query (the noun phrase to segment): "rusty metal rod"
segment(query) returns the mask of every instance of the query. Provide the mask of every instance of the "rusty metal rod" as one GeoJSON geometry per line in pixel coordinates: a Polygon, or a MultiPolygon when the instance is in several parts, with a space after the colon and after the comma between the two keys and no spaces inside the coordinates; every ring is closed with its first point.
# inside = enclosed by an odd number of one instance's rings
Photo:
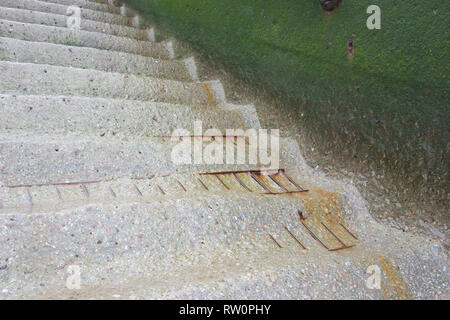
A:
{"type": "Polygon", "coordinates": [[[272,235],[268,233],[269,236],[279,248],[283,248],[282,247],[275,239],[272,235]]]}
{"type": "Polygon", "coordinates": [[[245,173],[247,174],[252,173],[260,175],[267,175],[277,170],[238,170],[236,171],[229,171],[211,172],[207,172],[199,173],[199,175],[214,175],[218,174],[225,175],[230,175],[233,173],[237,174],[241,173],[245,173]]]}
{"type": "Polygon", "coordinates": [[[239,184],[244,188],[250,192],[252,192],[252,190],[243,183],[236,175],[237,174],[232,173],[232,175],[239,184]]]}
{"type": "Polygon", "coordinates": [[[200,183],[205,189],[209,191],[208,187],[205,185],[201,179],[197,177],[197,178],[200,183]]]}
{"type": "Polygon", "coordinates": [[[184,192],[188,192],[187,191],[183,184],[177,179],[176,180],[178,184],[184,191],[184,192]]]}
{"type": "Polygon", "coordinates": [[[271,192],[264,193],[262,194],[276,195],[287,194],[291,194],[302,193],[310,191],[308,190],[305,190],[301,191],[296,191],[280,192],[271,192]]]}
{"type": "Polygon", "coordinates": [[[286,188],[278,181],[271,175],[269,175],[269,177],[274,183],[286,192],[288,192],[290,191],[286,188]]]}
{"type": "Polygon", "coordinates": [[[345,246],[337,248],[331,249],[329,249],[330,252],[334,252],[346,249],[349,249],[354,247],[354,245],[349,245],[351,246],[345,246]]]}
{"type": "Polygon", "coordinates": [[[320,243],[325,249],[329,250],[329,248],[314,234],[308,227],[305,223],[304,220],[301,220],[301,222],[302,224],[313,238],[314,239],[320,243]]]}
{"type": "Polygon", "coordinates": [[[340,224],[347,233],[351,235],[354,239],[359,240],[356,236],[357,235],[355,235],[341,223],[340,224]]]}
{"type": "Polygon", "coordinates": [[[249,172],[250,175],[253,179],[255,181],[267,192],[271,194],[273,194],[273,192],[263,183],[256,177],[252,171],[249,172]]]}
{"type": "Polygon", "coordinates": [[[295,236],[285,225],[286,232],[287,231],[294,240],[305,250],[307,249],[295,236]]]}
{"type": "Polygon", "coordinates": [[[283,177],[284,177],[300,191],[304,191],[305,190],[301,187],[292,179],[284,172],[284,169],[280,169],[279,172],[283,177]]]}
{"type": "Polygon", "coordinates": [[[107,180],[97,180],[95,181],[90,181],[70,182],[53,183],[37,184],[32,184],[16,185],[6,186],[4,187],[11,188],[29,188],[33,187],[52,186],[65,186],[89,184],[100,183],[100,182],[109,181],[107,180]]]}
{"type": "Polygon", "coordinates": [[[215,176],[222,185],[228,190],[230,190],[230,189],[220,178],[217,174],[215,176]]]}
{"type": "Polygon", "coordinates": [[[340,239],[322,222],[321,221],[322,226],[339,242],[342,246],[346,247],[346,244],[340,239]]]}
{"type": "Polygon", "coordinates": [[[109,187],[110,192],[115,199],[117,196],[115,192],[113,191],[112,187],[109,187]]]}
{"type": "Polygon", "coordinates": [[[139,196],[141,196],[142,198],[143,195],[141,191],[139,189],[135,183],[134,186],[134,187],[139,196]]]}
{"type": "Polygon", "coordinates": [[[162,188],[158,185],[157,186],[159,190],[160,190],[163,195],[167,195],[166,194],[162,188]]]}

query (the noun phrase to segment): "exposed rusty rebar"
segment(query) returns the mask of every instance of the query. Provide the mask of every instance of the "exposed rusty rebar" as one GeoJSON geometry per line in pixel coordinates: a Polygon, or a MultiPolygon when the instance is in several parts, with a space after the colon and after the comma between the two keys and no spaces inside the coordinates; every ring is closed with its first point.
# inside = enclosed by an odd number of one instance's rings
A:
{"type": "Polygon", "coordinates": [[[280,169],[279,172],[284,178],[285,178],[292,184],[300,191],[308,191],[306,190],[301,187],[291,178],[285,173],[284,169],[280,169]]]}
{"type": "Polygon", "coordinates": [[[228,190],[230,190],[230,189],[220,178],[216,173],[215,176],[222,185],[228,190]]]}
{"type": "Polygon", "coordinates": [[[257,182],[265,191],[271,194],[273,193],[269,188],[254,175],[254,172],[250,171],[249,172],[249,173],[253,180],[257,182]]]}
{"type": "Polygon", "coordinates": [[[307,249],[295,236],[285,225],[286,232],[287,231],[294,240],[305,250],[307,249]]]}
{"type": "Polygon", "coordinates": [[[347,233],[354,238],[354,239],[359,240],[356,235],[355,235],[347,228],[341,223],[340,224],[347,233]]]}
{"type": "Polygon", "coordinates": [[[139,196],[141,197],[144,195],[142,193],[136,184],[133,184],[136,191],[139,196]]]}
{"type": "Polygon", "coordinates": [[[208,191],[210,190],[208,188],[201,179],[197,177],[198,180],[203,187],[208,191]]]}
{"type": "Polygon", "coordinates": [[[273,241],[279,248],[283,248],[282,247],[275,239],[272,235],[268,233],[269,236],[273,241]]]}
{"type": "Polygon", "coordinates": [[[184,192],[188,192],[187,191],[183,184],[177,179],[176,180],[178,184],[184,191],[184,192]]]}
{"type": "Polygon", "coordinates": [[[331,231],[323,222],[321,222],[322,226],[339,242],[343,247],[346,247],[346,245],[342,240],[338,238],[338,236],[331,231]]]}
{"type": "Polygon", "coordinates": [[[232,175],[237,182],[244,188],[248,191],[251,192],[253,191],[248,187],[237,177],[235,173],[232,173],[232,175]]]}
{"type": "Polygon", "coordinates": [[[163,195],[167,195],[166,194],[162,188],[158,185],[157,186],[158,188],[163,195]]]}
{"type": "Polygon", "coordinates": [[[278,181],[271,175],[269,175],[269,178],[279,187],[286,192],[288,192],[290,191],[286,188],[278,181]]]}

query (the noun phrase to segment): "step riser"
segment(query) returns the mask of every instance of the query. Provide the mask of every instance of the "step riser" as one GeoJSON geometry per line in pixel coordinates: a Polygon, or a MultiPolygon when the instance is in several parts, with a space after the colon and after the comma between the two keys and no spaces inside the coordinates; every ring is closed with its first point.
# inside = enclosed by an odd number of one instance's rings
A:
{"type": "Polygon", "coordinates": [[[166,43],[154,43],[146,41],[141,41],[94,32],[81,31],[74,31],[67,28],[53,27],[41,25],[23,23],[12,21],[0,20],[0,37],[7,37],[30,41],[45,42],[74,46],[89,47],[106,50],[119,51],[162,59],[170,59],[171,55],[166,43]]]}
{"type": "Polygon", "coordinates": [[[79,6],[80,8],[84,8],[97,11],[102,11],[110,13],[119,14],[120,14],[120,8],[106,4],[89,1],[83,0],[40,0],[43,2],[58,4],[69,6],[79,6]]]}
{"type": "MultiPolygon", "coordinates": [[[[4,7],[23,9],[31,10],[62,15],[67,15],[67,11],[69,6],[50,3],[32,0],[2,0],[1,6],[4,7]]],[[[87,9],[81,9],[81,18],[84,19],[93,20],[108,23],[129,26],[132,18],[114,14],[99,11],[95,11],[87,9]]]]}
{"type": "MultiPolygon", "coordinates": [[[[67,16],[64,15],[52,14],[36,11],[32,11],[10,8],[4,8],[0,7],[0,19],[19,22],[59,27],[67,27],[67,16]]],[[[80,30],[109,34],[121,37],[125,37],[138,40],[148,40],[152,41],[149,36],[149,30],[141,30],[131,27],[123,26],[121,25],[109,24],[91,20],[82,19],[80,23],[80,30]]]]}
{"type": "MultiPolygon", "coordinates": [[[[215,172],[253,170],[265,168],[258,160],[256,165],[249,163],[249,148],[243,143],[245,159],[242,164],[236,164],[237,147],[230,142],[221,139],[217,142],[203,141],[188,139],[182,142],[178,139],[141,137],[139,139],[119,134],[100,137],[85,135],[83,137],[66,135],[44,134],[38,136],[27,132],[17,132],[10,134],[2,133],[3,137],[0,143],[0,164],[2,165],[0,179],[3,184],[9,186],[13,185],[53,183],[115,179],[122,177],[146,177],[151,174],[162,175],[176,172],[215,172]],[[217,152],[217,148],[221,148],[222,158],[211,158],[211,149],[217,152]],[[225,148],[228,144],[232,147],[234,160],[228,164],[229,153],[225,148]],[[188,162],[184,161],[186,154],[189,158],[188,162]],[[183,150],[183,158],[179,157],[183,150]]],[[[290,149],[290,145],[280,140],[280,151],[269,149],[266,153],[272,165],[277,165],[278,160],[284,168],[289,168],[296,163],[297,159],[290,149]]],[[[254,154],[261,161],[259,152],[254,154]]]]}
{"type": "Polygon", "coordinates": [[[126,136],[170,136],[176,128],[185,128],[192,131],[194,121],[202,121],[203,128],[216,128],[225,133],[228,128],[243,128],[243,123],[238,113],[231,111],[208,111],[185,106],[181,106],[159,103],[150,103],[135,101],[92,98],[39,96],[10,96],[0,95],[0,129],[33,131],[38,134],[47,133],[63,133],[70,132],[84,134],[89,134],[99,137],[103,135],[110,136],[114,133],[126,136]]]}
{"type": "Polygon", "coordinates": [[[59,67],[47,65],[0,62],[0,73],[9,76],[0,78],[0,92],[7,94],[52,95],[61,95],[126,99],[146,101],[153,101],[191,105],[210,106],[213,98],[210,90],[206,90],[209,86],[198,83],[192,83],[158,79],[147,77],[114,73],[110,73],[93,70],[59,67]]]}
{"type": "Polygon", "coordinates": [[[313,192],[295,193],[299,189],[290,181],[296,181],[296,185],[301,185],[300,177],[294,177],[283,171],[283,174],[272,174],[273,181],[268,177],[255,174],[253,177],[246,171],[233,174],[225,173],[219,175],[194,173],[180,174],[172,174],[167,176],[143,177],[133,179],[123,178],[112,180],[89,180],[55,182],[44,184],[9,184],[0,188],[1,207],[0,214],[16,213],[37,214],[43,213],[48,214],[89,204],[132,203],[136,202],[145,203],[157,200],[163,201],[169,199],[208,197],[236,194],[243,196],[254,196],[267,194],[270,189],[273,197],[289,196],[293,199],[300,198],[306,199],[313,192]],[[293,193],[287,194],[275,181],[293,193]]]}
{"type": "Polygon", "coordinates": [[[172,148],[177,145],[160,139],[143,139],[139,141],[111,141],[111,137],[96,141],[81,141],[75,140],[71,142],[57,141],[48,136],[49,142],[45,143],[37,141],[32,142],[14,141],[4,141],[0,143],[0,162],[2,166],[0,178],[3,184],[7,186],[50,183],[58,183],[66,181],[89,181],[106,180],[124,177],[144,177],[155,174],[163,175],[177,172],[207,172],[255,170],[261,166],[244,164],[243,165],[223,164],[214,165],[202,164],[197,165],[193,164],[177,165],[172,162],[172,148]]]}
{"type": "Polygon", "coordinates": [[[86,69],[94,69],[98,70],[141,75],[167,79],[186,81],[192,80],[188,72],[184,63],[175,61],[157,60],[147,57],[125,53],[81,47],[57,45],[48,43],[24,41],[10,38],[0,38],[0,60],[14,62],[18,62],[44,64],[67,67],[72,67],[86,69]]]}

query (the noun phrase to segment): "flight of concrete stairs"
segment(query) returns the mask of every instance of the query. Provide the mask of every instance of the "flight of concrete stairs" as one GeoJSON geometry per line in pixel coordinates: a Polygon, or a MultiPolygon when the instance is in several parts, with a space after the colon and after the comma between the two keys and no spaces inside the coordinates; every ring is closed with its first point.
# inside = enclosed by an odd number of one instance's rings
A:
{"type": "MultiPolygon", "coordinates": [[[[178,127],[193,131],[194,121],[202,121],[203,129],[260,129],[255,106],[228,104],[220,80],[199,81],[194,58],[176,53],[176,39],[159,40],[158,30],[125,4],[114,1],[58,0],[0,0],[0,298],[255,298],[403,298],[430,294],[431,281],[423,287],[402,279],[420,272],[409,261],[432,248],[441,260],[440,246],[423,238],[404,235],[400,231],[388,229],[372,220],[364,202],[355,188],[346,182],[331,180],[306,165],[295,139],[280,138],[280,170],[265,172],[260,164],[208,164],[176,165],[170,157],[174,146],[184,139],[213,143],[231,138],[184,136],[175,141],[170,137],[178,127]],[[366,285],[367,267],[378,264],[385,275],[381,290],[366,285]],[[70,6],[82,8],[80,30],[68,27],[67,20],[72,12],[70,6]],[[81,281],[77,287],[78,270],[81,281]]],[[[449,280],[439,272],[433,281],[449,280]]],[[[231,137],[235,146],[242,137],[231,137]]]]}

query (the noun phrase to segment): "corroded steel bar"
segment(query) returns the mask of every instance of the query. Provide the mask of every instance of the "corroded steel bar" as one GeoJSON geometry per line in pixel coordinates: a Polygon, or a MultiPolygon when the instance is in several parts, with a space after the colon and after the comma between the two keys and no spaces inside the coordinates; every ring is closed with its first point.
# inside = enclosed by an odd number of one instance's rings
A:
{"type": "Polygon", "coordinates": [[[271,194],[273,194],[273,192],[264,184],[256,177],[252,171],[249,172],[250,175],[253,179],[255,181],[267,192],[271,194]]]}
{"type": "Polygon", "coordinates": [[[351,235],[354,239],[358,240],[358,238],[347,228],[341,223],[340,224],[347,233],[351,235]]]}
{"type": "Polygon", "coordinates": [[[217,174],[215,176],[222,185],[228,190],[230,190],[230,189],[220,178],[217,174]]]}
{"type": "Polygon", "coordinates": [[[269,175],[269,178],[278,186],[286,192],[289,192],[289,190],[287,189],[278,181],[271,175],[269,175]]]}
{"type": "Polygon", "coordinates": [[[295,236],[285,225],[286,232],[287,231],[294,240],[305,250],[307,249],[295,236]]]}
{"type": "Polygon", "coordinates": [[[346,247],[346,244],[340,239],[322,222],[321,221],[322,226],[339,242],[343,247],[346,247]]]}
{"type": "Polygon", "coordinates": [[[244,188],[250,192],[252,192],[252,190],[245,185],[236,175],[237,174],[232,173],[232,175],[237,182],[244,188]]]}
{"type": "Polygon", "coordinates": [[[268,234],[269,236],[279,248],[283,248],[282,247],[275,239],[271,234],[268,234]]]}

